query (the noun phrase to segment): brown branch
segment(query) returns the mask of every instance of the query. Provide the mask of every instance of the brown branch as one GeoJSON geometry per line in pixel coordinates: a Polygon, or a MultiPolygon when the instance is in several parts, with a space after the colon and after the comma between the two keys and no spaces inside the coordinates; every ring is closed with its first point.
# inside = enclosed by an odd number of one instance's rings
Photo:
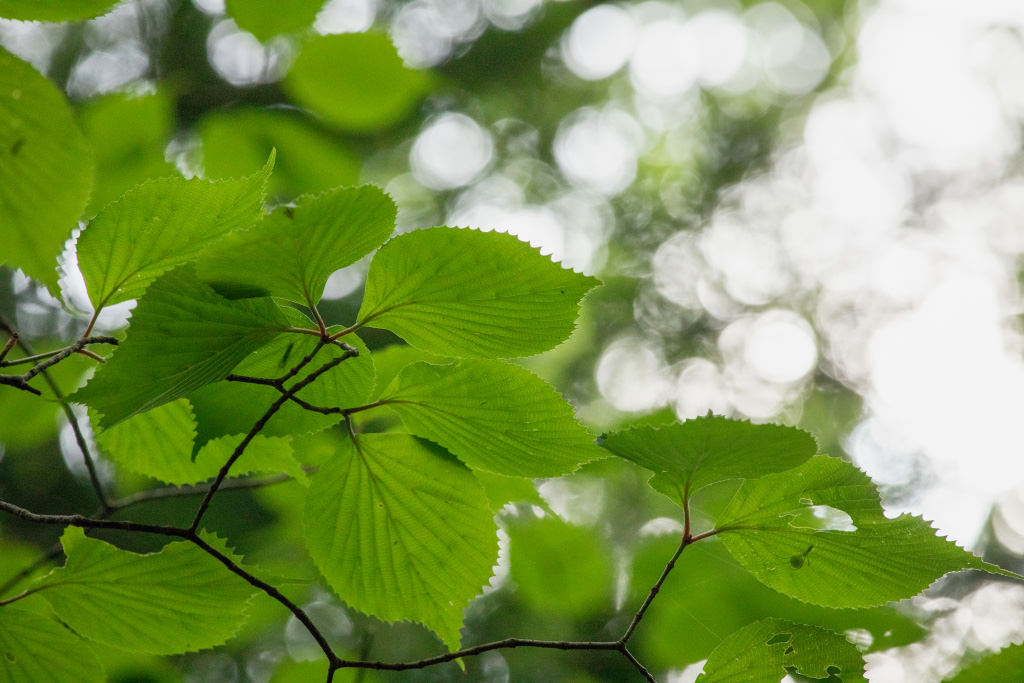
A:
{"type": "Polygon", "coordinates": [[[153,534],[187,539],[190,535],[189,530],[177,527],[158,525],[143,524],[134,522],[91,518],[79,514],[65,515],[37,514],[13,504],[0,500],[0,509],[28,522],[89,528],[106,529],[153,534]]]}

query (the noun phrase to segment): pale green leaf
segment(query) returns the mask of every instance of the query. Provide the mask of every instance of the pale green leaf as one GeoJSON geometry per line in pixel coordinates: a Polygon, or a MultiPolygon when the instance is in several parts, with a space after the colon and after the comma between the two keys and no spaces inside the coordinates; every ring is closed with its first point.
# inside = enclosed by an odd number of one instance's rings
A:
{"type": "Polygon", "coordinates": [[[497,558],[497,536],[487,498],[470,471],[439,449],[433,449],[409,435],[391,433],[360,435],[356,446],[349,442],[314,475],[309,490],[305,512],[305,533],[311,556],[333,590],[351,607],[386,621],[413,620],[434,630],[451,651],[459,646],[463,610],[487,582],[497,558]]]}
{"type": "Polygon", "coordinates": [[[500,361],[468,359],[447,365],[416,363],[405,368],[378,399],[398,414],[411,432],[440,444],[471,467],[514,476],[539,477],[558,476],[573,471],[582,463],[605,455],[575,418],[572,407],[548,384],[525,369],[500,361]]]}
{"type": "Polygon", "coordinates": [[[650,482],[652,487],[682,505],[687,498],[706,485],[730,479],[753,478],[795,467],[815,454],[817,450],[816,442],[810,434],[796,428],[770,424],[756,424],[709,415],[679,423],[661,426],[644,426],[606,435],[598,441],[611,452],[655,473],[650,482]]]}
{"type": "Polygon", "coordinates": [[[191,261],[205,248],[226,233],[253,225],[261,215],[264,186],[273,166],[273,154],[261,172],[236,180],[212,181],[174,177],[151,180],[128,191],[117,200],[105,206],[81,233],[77,243],[78,260],[92,304],[96,308],[139,297],[154,280],[168,270],[191,261]]]}
{"type": "Polygon", "coordinates": [[[244,622],[246,604],[257,590],[228,570],[216,559],[187,541],[172,542],[156,553],[142,555],[120,549],[105,542],[86,537],[81,529],[68,527],[61,540],[67,559],[66,564],[41,580],[42,592],[61,620],[88,638],[107,645],[155,654],[177,654],[220,645],[233,636],[244,622]]]}
{"type": "Polygon", "coordinates": [[[318,192],[342,185],[352,185],[359,181],[361,160],[347,145],[316,126],[298,112],[290,110],[245,108],[231,111],[215,110],[207,113],[199,123],[199,133],[202,143],[204,168],[209,178],[229,178],[249,174],[261,168],[272,149],[277,149],[277,164],[268,184],[270,195],[290,198],[308,192],[318,192]]]}
{"type": "Polygon", "coordinates": [[[121,0],[0,0],[0,17],[28,21],[41,21],[54,22],[83,20],[98,16],[107,12],[121,0]]]}
{"type": "Polygon", "coordinates": [[[319,10],[324,5],[324,0],[290,0],[284,3],[277,0],[226,0],[225,7],[228,15],[235,20],[238,27],[253,34],[261,41],[265,41],[279,34],[294,32],[311,27],[319,10]]]}
{"type": "Polygon", "coordinates": [[[1006,647],[997,653],[985,657],[979,661],[965,668],[952,678],[947,679],[949,683],[983,683],[1006,682],[1017,680],[1024,671],[1024,644],[1014,644],[1006,647]]]}
{"type": "Polygon", "coordinates": [[[199,276],[220,291],[237,291],[257,296],[276,295],[312,307],[319,302],[328,278],[333,272],[353,263],[384,242],[394,229],[396,210],[394,203],[378,188],[371,186],[353,188],[335,188],[318,195],[300,197],[294,207],[280,207],[251,229],[228,235],[200,258],[197,267],[199,276]]]}
{"type": "MultiPolygon", "coordinates": [[[[218,436],[246,433],[280,395],[274,387],[225,381],[203,387],[189,396],[197,419],[197,447],[218,436]]],[[[296,397],[318,407],[331,408],[346,408],[359,406],[366,402],[373,384],[374,368],[370,352],[356,335],[348,335],[345,342],[358,350],[359,356],[348,358],[297,393],[296,397]]],[[[317,338],[307,335],[290,334],[281,336],[250,355],[234,369],[233,374],[272,379],[281,377],[316,347],[317,338]]],[[[272,436],[298,435],[316,432],[336,424],[341,418],[340,414],[323,414],[309,411],[289,400],[268,422],[261,433],[272,436]]],[[[323,348],[312,362],[288,386],[329,361],[346,353],[335,344],[323,348]]],[[[288,314],[294,323],[294,314],[288,314]]]]}
{"type": "Polygon", "coordinates": [[[100,661],[90,647],[74,634],[56,621],[16,607],[6,606],[0,608],[0,683],[63,683],[70,681],[85,683],[101,683],[106,680],[100,661]]]}
{"type": "MultiPolygon", "coordinates": [[[[96,181],[86,214],[92,215],[136,185],[150,179],[177,174],[174,165],[166,160],[164,152],[174,130],[173,102],[166,92],[162,91],[140,96],[132,96],[120,93],[106,95],[90,100],[83,105],[78,114],[83,133],[95,152],[97,169],[96,181]]],[[[265,162],[269,148],[252,171],[257,171],[265,162]]]]}
{"type": "Polygon", "coordinates": [[[241,360],[276,336],[289,324],[278,306],[269,299],[228,301],[197,280],[191,268],[181,268],[166,274],[156,282],[135,310],[127,339],[87,385],[74,394],[73,400],[90,405],[102,415],[101,424],[109,428],[124,419],[184,396],[202,386],[224,378],[241,360]]]}
{"type": "Polygon", "coordinates": [[[451,363],[454,359],[430,353],[421,349],[402,344],[393,344],[381,349],[375,350],[373,355],[375,374],[374,389],[372,395],[375,399],[388,387],[402,369],[413,363],[421,361],[438,365],[451,363]]]}
{"type": "MultiPolygon", "coordinates": [[[[88,201],[94,175],[93,153],[76,125],[66,99],[59,89],[28,64],[0,48],[0,232],[0,264],[7,263],[45,284],[52,293],[58,293],[57,257],[88,201]]],[[[0,16],[15,16],[3,13],[14,9],[0,0],[0,16]]],[[[27,9],[31,3],[17,3],[27,9]]]]}
{"type": "Polygon", "coordinates": [[[840,683],[866,683],[863,660],[856,647],[839,634],[813,626],[798,624],[780,619],[765,619],[749,625],[729,636],[713,651],[704,667],[704,673],[697,678],[698,683],[776,683],[788,675],[799,675],[803,677],[840,683]]]}
{"type": "Polygon", "coordinates": [[[380,249],[370,264],[364,299],[358,315],[360,323],[391,330],[412,345],[441,355],[507,358],[535,354],[561,343],[572,333],[582,296],[598,283],[596,279],[565,269],[509,234],[442,227],[416,231],[395,237],[380,249]]]}
{"type": "Polygon", "coordinates": [[[717,523],[720,538],[732,555],[759,580],[780,592],[810,603],[832,607],[866,607],[911,597],[948,572],[970,567],[1015,576],[990,564],[938,535],[926,520],[906,514],[893,519],[885,517],[875,486],[863,472],[839,459],[817,455],[795,469],[743,483],[717,523]]]}
{"type": "Polygon", "coordinates": [[[284,89],[297,103],[314,111],[330,124],[343,130],[360,133],[375,132],[393,125],[412,113],[418,103],[433,86],[434,79],[430,73],[405,67],[390,39],[383,33],[366,32],[322,36],[307,40],[283,83],[284,89]]]}

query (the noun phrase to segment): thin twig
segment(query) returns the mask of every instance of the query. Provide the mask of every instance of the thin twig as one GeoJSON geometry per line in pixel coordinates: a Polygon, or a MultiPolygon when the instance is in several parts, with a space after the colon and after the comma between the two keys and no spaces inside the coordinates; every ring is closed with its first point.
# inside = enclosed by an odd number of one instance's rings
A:
{"type": "Polygon", "coordinates": [[[623,646],[623,647],[620,651],[626,659],[632,663],[637,670],[642,674],[649,683],[657,683],[656,679],[650,672],[628,649],[623,646]]]}
{"type": "Polygon", "coordinates": [[[649,591],[647,596],[635,614],[626,630],[617,642],[623,645],[628,641],[633,634],[654,599],[660,591],[661,587],[674,567],[676,562],[683,551],[693,540],[688,537],[683,537],[682,541],[672,557],[666,565],[658,579],[649,591]]]}
{"type": "Polygon", "coordinates": [[[35,523],[105,529],[145,533],[189,539],[190,530],[172,526],[144,524],[128,521],[111,520],[90,518],[79,514],[65,515],[37,514],[13,504],[0,500],[0,509],[16,516],[26,521],[35,523]]]}
{"type": "Polygon", "coordinates": [[[47,551],[39,557],[29,566],[25,567],[5,581],[3,585],[0,585],[0,596],[5,594],[23,580],[52,560],[56,559],[62,552],[62,547],[60,543],[56,543],[47,551]]]}
{"type": "Polygon", "coordinates": [[[381,670],[397,671],[424,668],[466,657],[473,656],[497,649],[532,648],[567,650],[587,650],[620,651],[621,645],[616,641],[557,641],[516,638],[507,638],[502,640],[495,641],[432,657],[410,662],[401,662],[397,663],[378,661],[342,660],[337,661],[336,668],[363,668],[381,670]]]}
{"type": "MultiPolygon", "coordinates": [[[[211,485],[190,485],[178,487],[175,486],[146,490],[121,498],[110,501],[112,510],[121,510],[136,505],[157,500],[204,495],[208,493],[211,485]]],[[[293,480],[290,474],[280,474],[260,479],[234,479],[225,481],[220,487],[220,491],[237,490],[244,490],[261,488],[293,480]]],[[[316,468],[307,468],[307,471],[312,471],[316,468]]]]}
{"type": "Polygon", "coordinates": [[[16,332],[12,331],[8,340],[0,351],[0,367],[4,366],[3,360],[14,347],[17,343],[19,336],[16,332]]]}

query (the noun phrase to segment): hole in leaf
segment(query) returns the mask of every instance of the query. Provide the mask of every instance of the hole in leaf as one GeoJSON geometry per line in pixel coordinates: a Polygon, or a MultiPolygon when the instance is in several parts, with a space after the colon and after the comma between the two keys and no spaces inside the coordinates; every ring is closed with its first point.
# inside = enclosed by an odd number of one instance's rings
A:
{"type": "Polygon", "coordinates": [[[765,645],[773,645],[790,641],[792,634],[790,633],[779,633],[774,635],[766,641],[765,645]]]}
{"type": "Polygon", "coordinates": [[[827,673],[834,676],[838,676],[841,672],[841,668],[835,665],[831,665],[826,668],[827,673]]]}
{"type": "Polygon", "coordinates": [[[16,658],[14,654],[10,652],[4,652],[4,658],[7,662],[11,663],[15,663],[16,662],[16,658]]]}
{"type": "Polygon", "coordinates": [[[813,549],[813,543],[801,554],[791,556],[789,562],[794,569],[799,569],[803,567],[807,560],[808,556],[813,549]]]}
{"type": "Polygon", "coordinates": [[[795,650],[793,646],[788,646],[784,652],[785,655],[789,655],[794,654],[795,650]]]}
{"type": "Polygon", "coordinates": [[[832,531],[851,532],[857,530],[850,515],[842,510],[825,505],[813,505],[805,508],[784,513],[780,516],[789,517],[788,524],[792,527],[802,529],[808,529],[816,531],[832,531]]]}
{"type": "Polygon", "coordinates": [[[19,138],[10,146],[10,154],[13,156],[17,156],[21,150],[25,143],[25,138],[19,138]]]}

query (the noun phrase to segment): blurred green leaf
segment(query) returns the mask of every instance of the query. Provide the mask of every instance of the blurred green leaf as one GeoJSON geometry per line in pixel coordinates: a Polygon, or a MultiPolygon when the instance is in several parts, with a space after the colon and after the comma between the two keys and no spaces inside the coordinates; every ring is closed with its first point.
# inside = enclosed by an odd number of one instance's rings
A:
{"type": "Polygon", "coordinates": [[[273,295],[313,307],[320,301],[327,280],[333,272],[355,262],[383,243],[394,229],[396,207],[389,197],[373,185],[353,188],[338,187],[319,194],[300,197],[294,206],[280,207],[250,229],[228,235],[207,251],[198,261],[198,272],[201,278],[213,284],[218,291],[249,288],[259,296],[273,295]]]}
{"type": "Polygon", "coordinates": [[[358,316],[359,322],[393,331],[411,345],[444,355],[504,358],[531,355],[550,348],[565,340],[573,331],[581,297],[599,283],[596,279],[563,268],[513,236],[502,233],[440,227],[406,233],[392,239],[376,253],[368,271],[365,294],[358,316]]]}
{"type": "Polygon", "coordinates": [[[705,486],[728,479],[753,478],[795,467],[816,453],[817,446],[812,435],[795,428],[771,424],[754,425],[749,422],[708,415],[679,423],[660,426],[643,426],[607,435],[598,440],[607,450],[656,473],[650,481],[652,487],[681,505],[694,493],[705,486]]]}
{"type": "Polygon", "coordinates": [[[421,362],[406,367],[378,399],[399,415],[412,433],[438,443],[471,467],[507,475],[531,477],[558,476],[573,471],[582,463],[605,455],[587,432],[575,419],[572,407],[549,385],[525,369],[500,361],[468,359],[446,365],[433,365],[421,362]]]}
{"type": "Polygon", "coordinates": [[[325,0],[290,0],[286,3],[275,0],[225,0],[225,8],[228,14],[240,28],[253,34],[261,41],[265,41],[278,34],[295,32],[310,27],[325,0]]]}
{"type": "Polygon", "coordinates": [[[507,529],[510,539],[510,575],[516,586],[516,593],[528,608],[540,614],[566,618],[580,619],[611,610],[614,584],[614,571],[609,550],[598,536],[594,529],[574,526],[553,517],[524,521],[510,520],[507,529]]]}
{"type": "MultiPolygon", "coordinates": [[[[52,294],[58,294],[57,258],[88,201],[94,178],[93,153],[74,120],[67,102],[59,89],[27,63],[0,48],[0,225],[4,234],[0,244],[0,264],[7,263],[45,284],[52,294]]],[[[5,7],[0,3],[0,16],[14,16],[3,14],[5,7]]],[[[17,3],[26,8],[34,3],[17,3]]]]}
{"type": "Polygon", "coordinates": [[[386,621],[410,620],[420,622],[436,632],[451,651],[459,647],[463,608],[484,588],[497,558],[497,535],[486,496],[470,471],[446,454],[404,434],[366,434],[346,443],[312,478],[305,509],[305,532],[309,551],[331,588],[351,607],[386,621]]]}
{"type": "Polygon", "coordinates": [[[57,621],[16,607],[4,606],[0,612],[0,657],[0,683],[38,683],[52,681],[79,681],[83,683],[100,683],[106,680],[102,667],[96,655],[87,644],[57,621]]]}
{"type": "Polygon", "coordinates": [[[231,178],[253,173],[261,168],[272,149],[277,149],[278,157],[275,172],[269,181],[269,193],[290,198],[304,193],[319,192],[336,186],[356,184],[359,180],[361,160],[347,145],[315,127],[299,112],[285,110],[248,108],[226,111],[213,111],[204,116],[199,125],[199,133],[202,141],[203,167],[210,178],[231,178]]]}
{"type": "Polygon", "coordinates": [[[750,625],[731,635],[712,653],[704,667],[704,673],[697,678],[698,683],[777,683],[780,677],[799,673],[803,680],[809,678],[840,683],[866,683],[863,660],[856,648],[839,634],[812,626],[798,624],[779,619],[766,619],[750,625]]]}
{"type": "Polygon", "coordinates": [[[72,400],[89,405],[101,414],[100,425],[110,427],[125,419],[186,395],[202,386],[224,378],[243,359],[282,331],[289,324],[280,308],[269,299],[226,300],[197,280],[191,266],[168,273],[156,282],[135,310],[128,337],[88,384],[73,395],[72,400]]]}
{"type": "Polygon", "coordinates": [[[105,13],[117,5],[120,0],[0,0],[0,17],[25,21],[43,21],[54,22],[83,20],[98,16],[105,13]]]}
{"type": "MultiPolygon", "coordinates": [[[[165,160],[165,149],[174,130],[172,103],[164,91],[141,96],[118,94],[106,95],[86,102],[77,115],[84,134],[94,150],[97,165],[96,182],[86,213],[94,214],[137,184],[152,178],[178,175],[174,165],[165,160]]],[[[268,151],[252,171],[258,171],[267,157],[268,151]]]]}
{"type": "Polygon", "coordinates": [[[952,678],[944,679],[951,683],[972,683],[1016,680],[1024,669],[1024,644],[1014,644],[1004,648],[996,653],[985,657],[979,661],[965,668],[952,678]]]}
{"type": "Polygon", "coordinates": [[[142,555],[126,551],[99,540],[87,538],[81,528],[67,527],[61,540],[68,562],[41,581],[42,592],[61,620],[90,639],[113,646],[157,654],[174,654],[193,651],[221,644],[234,635],[245,619],[245,605],[257,590],[224,568],[220,562],[189,542],[172,542],[157,553],[142,555]]]}
{"type": "Polygon", "coordinates": [[[282,85],[296,102],[314,111],[330,124],[342,130],[358,133],[375,132],[391,126],[411,114],[421,99],[433,86],[434,79],[430,73],[406,68],[389,38],[385,34],[369,32],[322,36],[307,40],[282,85]]]}

